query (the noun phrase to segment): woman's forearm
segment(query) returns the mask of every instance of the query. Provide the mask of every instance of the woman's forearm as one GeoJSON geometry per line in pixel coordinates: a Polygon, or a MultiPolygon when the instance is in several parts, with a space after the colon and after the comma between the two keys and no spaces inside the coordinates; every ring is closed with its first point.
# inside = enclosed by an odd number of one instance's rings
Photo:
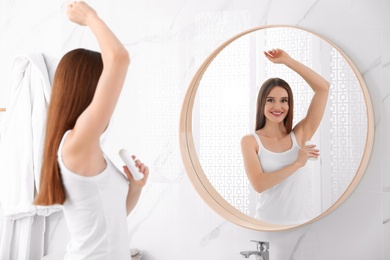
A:
{"type": "Polygon", "coordinates": [[[260,193],[270,188],[271,188],[280,183],[289,177],[293,174],[300,168],[303,167],[297,162],[295,162],[279,170],[272,172],[262,172],[260,173],[260,177],[258,182],[252,185],[255,190],[260,193]]]}
{"type": "Polygon", "coordinates": [[[129,186],[129,189],[127,197],[126,204],[127,215],[129,215],[136,206],[139,200],[142,190],[142,188],[138,187],[133,187],[129,186]]]}

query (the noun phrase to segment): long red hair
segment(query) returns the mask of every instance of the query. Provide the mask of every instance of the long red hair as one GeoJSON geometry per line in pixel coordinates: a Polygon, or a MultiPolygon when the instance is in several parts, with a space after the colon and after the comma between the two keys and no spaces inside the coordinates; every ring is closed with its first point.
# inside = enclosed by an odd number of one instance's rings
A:
{"type": "Polygon", "coordinates": [[[62,137],[67,130],[73,129],[78,118],[84,110],[88,107],[92,100],[103,68],[101,53],[84,49],[76,49],[65,54],[58,65],[54,78],[51,97],[47,115],[45,139],[41,172],[40,188],[38,194],[35,199],[34,204],[39,205],[44,205],[63,204],[65,200],[65,192],[63,186],[57,159],[57,153],[62,137]]]}

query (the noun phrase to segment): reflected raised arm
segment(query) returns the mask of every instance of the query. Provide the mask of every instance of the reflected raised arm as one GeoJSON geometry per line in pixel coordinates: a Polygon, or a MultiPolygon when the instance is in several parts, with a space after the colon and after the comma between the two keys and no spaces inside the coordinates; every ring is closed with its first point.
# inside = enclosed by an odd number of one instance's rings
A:
{"type": "Polygon", "coordinates": [[[301,147],[304,145],[305,141],[310,140],[318,128],[322,119],[327,102],[330,84],[320,75],[311,69],[292,58],[284,51],[280,49],[275,49],[264,52],[266,58],[272,62],[278,64],[284,64],[300,75],[308,84],[314,92],[314,94],[306,115],[294,128],[294,132],[296,135],[298,142],[301,147]]]}

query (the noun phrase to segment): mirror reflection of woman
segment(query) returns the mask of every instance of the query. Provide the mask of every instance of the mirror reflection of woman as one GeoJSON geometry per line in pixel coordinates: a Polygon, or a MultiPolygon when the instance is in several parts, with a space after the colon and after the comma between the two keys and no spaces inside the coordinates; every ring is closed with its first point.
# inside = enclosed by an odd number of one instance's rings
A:
{"type": "Polygon", "coordinates": [[[293,126],[293,94],[288,83],[281,78],[270,78],[264,82],[258,94],[255,131],[243,137],[241,141],[241,146],[246,173],[253,188],[258,194],[255,218],[266,222],[290,225],[303,223],[313,218],[313,209],[311,202],[308,178],[308,174],[317,174],[308,172],[306,165],[310,158],[318,158],[319,151],[314,144],[305,146],[305,142],[312,138],[319,126],[324,113],[328,97],[330,84],[321,76],[311,69],[291,57],[284,51],[280,49],[275,49],[264,52],[265,57],[273,63],[285,65],[297,73],[304,79],[314,92],[313,96],[306,115],[303,119],[293,126]]]}

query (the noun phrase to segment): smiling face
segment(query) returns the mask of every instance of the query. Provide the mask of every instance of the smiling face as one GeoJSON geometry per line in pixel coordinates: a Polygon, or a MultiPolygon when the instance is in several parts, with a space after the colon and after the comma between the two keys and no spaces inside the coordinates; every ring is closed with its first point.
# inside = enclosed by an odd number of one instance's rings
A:
{"type": "Polygon", "coordinates": [[[278,123],[283,123],[288,113],[289,109],[289,102],[288,104],[289,97],[287,91],[283,87],[277,86],[270,91],[265,100],[264,115],[266,118],[266,120],[271,122],[278,123]]]}
{"type": "Polygon", "coordinates": [[[262,84],[257,97],[256,119],[255,126],[255,131],[261,129],[265,126],[266,122],[283,122],[288,134],[292,130],[293,120],[293,111],[294,107],[293,94],[291,88],[287,82],[280,78],[270,78],[262,84]]]}

